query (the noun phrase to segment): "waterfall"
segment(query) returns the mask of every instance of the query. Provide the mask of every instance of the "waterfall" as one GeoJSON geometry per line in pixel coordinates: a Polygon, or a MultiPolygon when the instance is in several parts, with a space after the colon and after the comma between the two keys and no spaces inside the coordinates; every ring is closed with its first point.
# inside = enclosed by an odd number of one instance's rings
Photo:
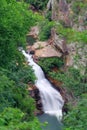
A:
{"type": "Polygon", "coordinates": [[[46,79],[44,74],[43,71],[40,66],[36,64],[33,60],[32,55],[28,54],[23,50],[22,51],[23,55],[25,56],[29,65],[32,66],[33,69],[37,79],[36,78],[35,84],[38,89],[39,89],[42,102],[43,106],[43,109],[44,113],[45,113],[56,116],[58,120],[61,120],[62,118],[62,108],[64,104],[64,102],[61,95],[60,94],[56,89],[54,89],[50,82],[46,79]]]}

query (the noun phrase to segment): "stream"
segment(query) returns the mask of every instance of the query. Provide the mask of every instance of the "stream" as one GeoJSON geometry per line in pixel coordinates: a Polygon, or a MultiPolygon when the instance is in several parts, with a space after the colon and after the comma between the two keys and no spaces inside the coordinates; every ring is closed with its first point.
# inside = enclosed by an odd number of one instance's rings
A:
{"type": "Polygon", "coordinates": [[[39,89],[42,102],[44,114],[40,116],[38,116],[39,120],[43,123],[44,122],[48,122],[48,125],[46,127],[42,127],[43,130],[61,130],[61,124],[60,122],[62,118],[62,108],[64,104],[64,102],[61,95],[60,94],[55,88],[53,88],[52,84],[46,79],[43,71],[40,66],[36,64],[33,60],[32,55],[28,54],[23,50],[22,51],[22,52],[26,59],[29,65],[32,66],[33,69],[37,79],[36,78],[35,84],[38,89],[39,89]]]}

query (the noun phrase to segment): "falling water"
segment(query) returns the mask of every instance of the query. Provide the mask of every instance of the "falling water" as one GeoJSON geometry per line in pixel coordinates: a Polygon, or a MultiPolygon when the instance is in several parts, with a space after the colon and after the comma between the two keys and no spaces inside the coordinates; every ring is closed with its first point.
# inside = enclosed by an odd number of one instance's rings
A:
{"type": "Polygon", "coordinates": [[[36,87],[39,89],[42,102],[43,106],[43,109],[44,113],[51,115],[55,115],[59,121],[60,119],[61,121],[62,115],[62,109],[64,102],[61,95],[60,94],[56,89],[54,89],[50,82],[46,79],[44,74],[40,66],[36,64],[33,60],[32,55],[28,54],[23,50],[22,51],[23,55],[26,57],[27,61],[28,62],[30,66],[32,66],[33,69],[37,78],[37,80],[35,82],[36,87]]]}

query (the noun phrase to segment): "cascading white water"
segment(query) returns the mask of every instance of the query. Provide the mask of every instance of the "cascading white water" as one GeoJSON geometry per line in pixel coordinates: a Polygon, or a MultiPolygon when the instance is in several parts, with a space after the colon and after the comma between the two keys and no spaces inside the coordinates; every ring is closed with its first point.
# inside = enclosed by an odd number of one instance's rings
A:
{"type": "Polygon", "coordinates": [[[33,69],[37,78],[37,80],[35,82],[36,87],[39,89],[42,102],[43,106],[43,111],[48,114],[53,115],[55,115],[59,121],[60,119],[61,121],[62,115],[62,108],[64,104],[64,102],[61,95],[60,94],[57,90],[53,88],[53,87],[47,79],[46,79],[44,74],[40,66],[36,64],[33,60],[32,55],[28,54],[23,50],[22,51],[23,55],[26,57],[27,61],[28,62],[30,66],[32,66],[33,69]]]}

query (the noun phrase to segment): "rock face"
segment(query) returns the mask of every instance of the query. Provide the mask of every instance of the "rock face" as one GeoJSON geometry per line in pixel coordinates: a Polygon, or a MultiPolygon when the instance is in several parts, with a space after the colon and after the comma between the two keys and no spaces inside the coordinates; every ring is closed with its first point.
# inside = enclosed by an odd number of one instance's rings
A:
{"type": "Polygon", "coordinates": [[[51,19],[54,20],[58,20],[58,1],[56,0],[49,0],[47,5],[47,9],[52,11],[52,14],[51,19]]]}
{"type": "MultiPolygon", "coordinates": [[[[60,56],[64,55],[68,53],[68,49],[67,48],[65,39],[60,39],[58,35],[57,35],[55,30],[54,27],[51,31],[51,38],[47,41],[44,42],[40,41],[35,42],[33,45],[29,46],[27,46],[28,53],[29,52],[33,52],[35,58],[36,57],[62,57],[60,56]]],[[[38,34],[39,32],[38,27],[34,26],[36,27],[33,27],[28,35],[34,38],[37,37],[38,39],[38,34]]]]}
{"type": "Polygon", "coordinates": [[[62,54],[61,53],[56,51],[55,48],[54,49],[51,45],[47,45],[49,46],[46,46],[43,48],[39,50],[36,50],[35,55],[39,57],[56,57],[54,56],[58,57],[61,57],[62,54]]]}
{"type": "Polygon", "coordinates": [[[36,42],[33,46],[29,47],[30,46],[26,47],[29,49],[27,50],[33,51],[31,50],[35,51],[35,57],[61,57],[62,55],[63,54],[59,51],[57,51],[54,45],[51,45],[47,42],[36,42]]]}
{"type": "Polygon", "coordinates": [[[69,15],[70,13],[68,5],[66,1],[67,0],[58,0],[60,1],[56,0],[49,0],[47,5],[47,9],[52,11],[52,17],[51,15],[52,20],[61,21],[63,21],[66,26],[70,26],[71,24],[71,20],[70,22],[69,15]]]}
{"type": "Polygon", "coordinates": [[[37,38],[39,33],[39,29],[38,26],[33,26],[35,27],[32,27],[30,32],[28,32],[30,33],[26,35],[28,35],[34,37],[32,38],[37,38]]]}
{"type": "Polygon", "coordinates": [[[84,75],[85,71],[86,67],[87,69],[87,45],[86,44],[82,44],[78,43],[80,44],[76,43],[72,43],[68,45],[69,55],[68,54],[70,61],[68,61],[67,60],[67,65],[68,63],[70,67],[70,65],[69,62],[71,61],[71,65],[75,67],[76,68],[80,68],[81,71],[84,75]]]}
{"type": "Polygon", "coordinates": [[[34,85],[32,88],[29,88],[29,95],[33,98],[35,99],[36,105],[37,110],[35,111],[35,115],[42,114],[43,113],[42,104],[39,91],[34,85]]]}
{"type": "Polygon", "coordinates": [[[56,48],[58,52],[59,51],[63,54],[65,55],[68,54],[68,50],[66,42],[66,40],[64,39],[59,38],[59,36],[57,34],[55,29],[53,28],[51,31],[51,36],[53,40],[53,44],[56,48]]]}

